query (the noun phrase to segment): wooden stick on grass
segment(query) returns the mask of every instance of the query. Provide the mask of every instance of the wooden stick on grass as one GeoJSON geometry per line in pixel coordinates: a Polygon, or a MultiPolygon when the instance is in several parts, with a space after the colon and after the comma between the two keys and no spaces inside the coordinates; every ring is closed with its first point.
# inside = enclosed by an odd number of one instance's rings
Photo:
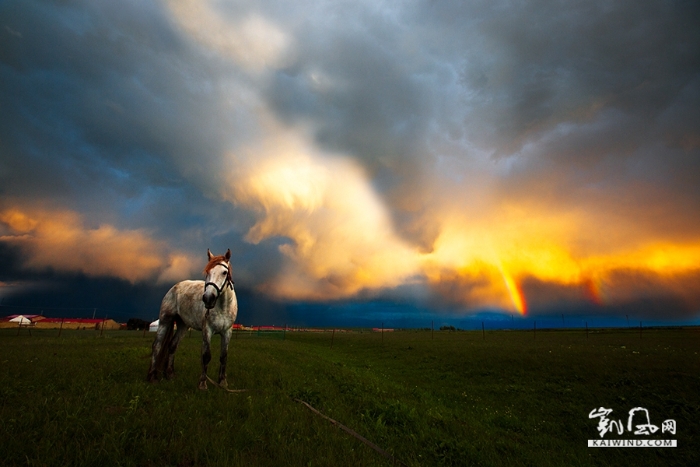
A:
{"type": "Polygon", "coordinates": [[[344,431],[362,442],[391,461],[395,464],[397,463],[404,465],[403,463],[395,458],[389,453],[385,451],[375,444],[363,437],[353,430],[333,419],[325,415],[303,400],[298,399],[294,399],[294,401],[301,403],[310,410],[344,431]]]}
{"type": "Polygon", "coordinates": [[[229,389],[220,385],[213,380],[207,375],[207,380],[216,386],[227,391],[227,392],[234,393],[238,393],[247,392],[250,390],[246,389],[229,389]]]}

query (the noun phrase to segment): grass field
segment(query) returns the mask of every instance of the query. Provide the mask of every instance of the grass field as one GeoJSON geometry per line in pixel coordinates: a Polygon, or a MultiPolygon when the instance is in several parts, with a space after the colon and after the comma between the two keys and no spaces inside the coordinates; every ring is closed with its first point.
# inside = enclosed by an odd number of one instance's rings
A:
{"type": "MultiPolygon", "coordinates": [[[[383,334],[367,332],[335,333],[331,349],[331,333],[286,333],[285,338],[242,334],[231,342],[228,373],[230,386],[251,391],[233,395],[211,385],[209,391],[198,391],[200,336],[196,331],[183,341],[176,359],[176,379],[152,385],[145,382],[152,335],[128,331],[97,332],[93,331],[52,331],[0,330],[0,463],[7,465],[340,466],[391,465],[390,461],[292,399],[301,399],[394,455],[400,465],[532,465],[543,466],[614,465],[700,465],[700,330],[688,328],[673,330],[645,330],[641,338],[638,331],[567,331],[509,332],[441,332],[405,331],[383,334]],[[626,422],[629,409],[647,407],[654,425],[671,418],[677,421],[677,435],[655,433],[652,437],[678,440],[678,448],[587,448],[587,439],[601,439],[588,413],[601,406],[614,410],[610,417],[626,422]]],[[[214,376],[218,368],[218,337],[209,373],[214,376]]],[[[644,437],[627,433],[606,438],[640,439],[644,437]]]]}

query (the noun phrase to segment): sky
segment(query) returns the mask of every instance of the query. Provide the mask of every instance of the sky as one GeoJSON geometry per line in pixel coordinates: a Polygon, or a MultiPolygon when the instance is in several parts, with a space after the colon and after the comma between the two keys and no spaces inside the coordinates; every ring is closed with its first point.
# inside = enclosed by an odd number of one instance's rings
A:
{"type": "Polygon", "coordinates": [[[423,327],[424,323],[489,319],[522,324],[536,318],[581,324],[588,319],[669,323],[700,322],[700,6],[694,1],[361,1],[62,1],[7,0],[0,4],[0,295],[3,314],[39,307],[49,315],[103,313],[125,321],[129,316],[156,319],[162,295],[178,280],[201,278],[208,248],[217,255],[229,249],[243,324],[401,323],[423,327]]]}

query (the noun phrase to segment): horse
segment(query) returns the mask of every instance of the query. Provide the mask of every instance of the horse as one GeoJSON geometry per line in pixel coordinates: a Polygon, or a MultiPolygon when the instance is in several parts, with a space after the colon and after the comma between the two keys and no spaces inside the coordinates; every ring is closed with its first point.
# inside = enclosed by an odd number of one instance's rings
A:
{"type": "Polygon", "coordinates": [[[232,279],[230,261],[231,253],[229,248],[225,255],[215,256],[207,249],[208,262],[203,272],[206,280],[185,280],[174,285],[165,295],[160,306],[159,324],[152,348],[151,362],[147,377],[148,382],[157,382],[159,374],[164,373],[167,379],[174,377],[174,355],[180,342],[188,328],[201,330],[203,339],[201,355],[202,369],[198,387],[202,390],[207,390],[207,368],[211,358],[211,338],[213,334],[221,334],[220,364],[218,382],[221,387],[227,388],[226,369],[229,343],[232,335],[232,327],[237,317],[238,305],[232,279]],[[173,332],[175,325],[177,329],[173,332]]]}

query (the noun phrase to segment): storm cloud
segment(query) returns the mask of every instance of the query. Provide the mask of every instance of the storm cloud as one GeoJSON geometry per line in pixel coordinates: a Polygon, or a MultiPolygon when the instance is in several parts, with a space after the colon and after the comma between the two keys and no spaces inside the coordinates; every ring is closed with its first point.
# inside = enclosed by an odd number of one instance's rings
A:
{"type": "Polygon", "coordinates": [[[203,252],[232,250],[237,286],[280,303],[384,300],[468,314],[484,310],[525,313],[580,312],[627,314],[630,309],[657,319],[698,316],[700,296],[692,290],[700,269],[700,9],[695,2],[407,2],[395,5],[374,2],[174,1],[3,2],[0,14],[0,241],[17,259],[3,275],[3,296],[11,296],[13,274],[28,282],[47,273],[119,280],[144,288],[200,275],[203,252]]]}

